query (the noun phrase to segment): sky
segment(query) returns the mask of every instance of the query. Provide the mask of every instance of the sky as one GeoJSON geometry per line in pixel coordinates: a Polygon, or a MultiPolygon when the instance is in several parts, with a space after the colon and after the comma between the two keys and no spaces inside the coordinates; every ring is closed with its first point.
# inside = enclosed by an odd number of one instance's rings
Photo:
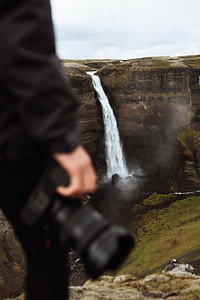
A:
{"type": "Polygon", "coordinates": [[[200,0],[70,0],[51,0],[52,12],[56,41],[57,53],[60,58],[73,59],[125,59],[154,56],[175,56],[196,54],[200,54],[200,0]]]}

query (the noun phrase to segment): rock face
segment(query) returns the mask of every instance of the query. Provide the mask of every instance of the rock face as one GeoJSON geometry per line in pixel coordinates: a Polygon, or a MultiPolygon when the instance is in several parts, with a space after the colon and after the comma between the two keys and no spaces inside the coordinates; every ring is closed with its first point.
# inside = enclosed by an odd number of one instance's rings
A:
{"type": "Polygon", "coordinates": [[[85,70],[98,70],[104,89],[108,97],[117,119],[118,125],[129,167],[134,170],[140,168],[144,174],[150,175],[154,182],[162,185],[162,189],[175,189],[180,190],[196,189],[200,182],[200,148],[199,144],[200,134],[199,110],[200,106],[200,87],[199,83],[200,67],[200,56],[192,56],[191,57],[171,58],[170,57],[137,59],[124,61],[108,61],[100,63],[79,61],[74,64],[65,62],[65,68],[81,101],[80,126],[84,143],[98,165],[105,162],[104,156],[103,127],[101,112],[101,108],[94,93],[90,77],[85,74],[85,70]]]}
{"type": "Polygon", "coordinates": [[[106,62],[99,61],[95,62],[88,61],[79,62],[77,61],[76,63],[72,62],[65,62],[64,67],[68,76],[69,77],[76,94],[80,101],[79,127],[81,132],[82,140],[83,144],[92,157],[96,166],[99,168],[105,164],[104,146],[103,133],[103,127],[101,109],[100,105],[95,96],[92,84],[91,77],[85,73],[88,71],[95,70],[104,66],[108,63],[106,62]]]}
{"type": "MultiPolygon", "coordinates": [[[[194,300],[199,299],[200,289],[200,277],[198,276],[187,273],[177,273],[175,274],[156,274],[150,275],[144,278],[139,280],[131,275],[123,275],[115,277],[109,276],[103,276],[97,281],[89,281],[84,284],[84,286],[76,287],[70,287],[70,300],[119,300],[123,299],[130,300],[151,300],[155,299],[162,300],[160,299],[179,300],[194,300]]],[[[24,300],[24,296],[22,295],[14,300],[24,300]]]]}
{"type": "Polygon", "coordinates": [[[97,153],[99,147],[102,143],[102,139],[103,129],[101,125],[101,113],[97,102],[94,96],[94,93],[90,76],[85,73],[90,70],[90,68],[82,64],[69,63],[64,65],[66,72],[70,78],[71,82],[76,94],[79,98],[81,103],[80,110],[80,128],[82,136],[82,140],[86,148],[93,157],[98,157],[98,151],[97,153]]]}
{"type": "Polygon", "coordinates": [[[116,115],[129,165],[133,167],[139,165],[145,174],[154,174],[159,175],[155,178],[165,186],[171,187],[174,182],[178,189],[191,189],[199,185],[198,162],[194,160],[199,154],[199,148],[192,149],[189,157],[183,150],[184,145],[188,143],[187,138],[190,138],[190,143],[197,143],[191,133],[198,135],[199,129],[199,124],[198,120],[200,99],[200,90],[198,74],[200,74],[200,62],[199,57],[191,59],[156,58],[125,61],[118,66],[106,67],[99,71],[105,89],[116,115]],[[183,133],[187,134],[188,130],[192,130],[185,139],[182,137],[183,133]],[[194,62],[198,62],[195,66],[194,62]]]}

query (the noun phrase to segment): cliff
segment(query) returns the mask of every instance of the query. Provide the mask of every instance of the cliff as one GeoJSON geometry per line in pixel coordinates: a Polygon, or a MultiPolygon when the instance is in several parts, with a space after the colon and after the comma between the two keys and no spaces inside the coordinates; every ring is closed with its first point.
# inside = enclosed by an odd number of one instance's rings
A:
{"type": "Polygon", "coordinates": [[[80,126],[84,144],[91,154],[98,166],[103,166],[104,160],[103,124],[100,105],[93,90],[90,77],[85,72],[89,70],[96,70],[101,79],[104,88],[116,116],[129,168],[134,170],[139,168],[146,175],[150,177],[153,184],[160,186],[162,190],[195,190],[199,185],[200,163],[199,165],[200,154],[199,149],[200,128],[199,115],[200,103],[199,99],[200,93],[199,77],[200,73],[200,56],[174,58],[166,57],[145,58],[122,61],[83,61],[70,62],[65,61],[64,65],[79,98],[81,103],[80,118],[80,126]]]}

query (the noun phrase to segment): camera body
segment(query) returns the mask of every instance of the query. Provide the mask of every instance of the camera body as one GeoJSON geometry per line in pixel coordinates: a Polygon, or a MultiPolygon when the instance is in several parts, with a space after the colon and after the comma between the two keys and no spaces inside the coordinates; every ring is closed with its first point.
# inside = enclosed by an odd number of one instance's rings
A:
{"type": "Polygon", "coordinates": [[[48,220],[48,224],[55,232],[59,240],[64,246],[73,248],[82,259],[89,276],[94,279],[99,277],[105,271],[109,269],[116,269],[128,254],[134,245],[134,241],[128,230],[120,226],[112,224],[101,214],[89,205],[83,205],[79,199],[67,199],[59,195],[55,191],[56,185],[69,185],[69,179],[67,175],[58,165],[53,159],[48,165],[41,177],[39,184],[29,197],[20,213],[20,218],[23,223],[31,229],[43,226],[48,220]]]}

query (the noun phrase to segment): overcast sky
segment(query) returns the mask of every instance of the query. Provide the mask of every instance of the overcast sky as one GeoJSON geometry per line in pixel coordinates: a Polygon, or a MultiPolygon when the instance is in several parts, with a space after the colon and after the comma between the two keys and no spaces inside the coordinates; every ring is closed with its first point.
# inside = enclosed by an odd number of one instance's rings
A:
{"type": "Polygon", "coordinates": [[[97,58],[111,58],[124,59],[140,57],[163,55],[175,56],[177,55],[200,54],[200,0],[70,0],[51,0],[54,25],[56,37],[56,43],[58,55],[62,58],[76,59],[97,58]]]}

